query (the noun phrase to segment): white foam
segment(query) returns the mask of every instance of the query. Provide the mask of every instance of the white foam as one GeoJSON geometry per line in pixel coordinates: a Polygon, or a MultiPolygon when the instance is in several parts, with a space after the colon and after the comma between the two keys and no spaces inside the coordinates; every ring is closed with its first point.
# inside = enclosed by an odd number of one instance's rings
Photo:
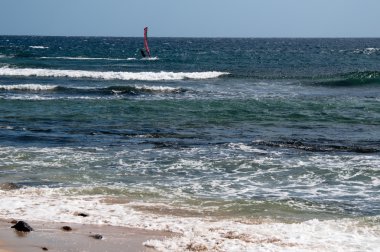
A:
{"type": "Polygon", "coordinates": [[[257,153],[264,154],[268,153],[268,151],[259,149],[242,143],[230,143],[229,146],[232,149],[239,150],[247,152],[257,153]]]}
{"type": "Polygon", "coordinates": [[[148,241],[144,244],[152,246],[161,251],[182,251],[193,250],[198,251],[194,248],[199,248],[200,251],[376,251],[379,244],[379,229],[375,227],[373,228],[361,227],[359,222],[350,220],[324,221],[314,220],[298,223],[289,224],[271,222],[251,225],[239,223],[231,221],[223,221],[212,223],[205,221],[197,220],[184,231],[182,237],[176,237],[162,241],[148,241]]]}
{"type": "Polygon", "coordinates": [[[155,61],[160,59],[157,57],[144,57],[146,58],[141,58],[141,60],[142,60],[155,61]]]}
{"type": "Polygon", "coordinates": [[[5,126],[0,125],[0,129],[5,129],[12,130],[15,128],[12,126],[7,126],[9,125],[5,126]]]}
{"type": "Polygon", "coordinates": [[[372,178],[372,182],[373,186],[377,186],[375,187],[380,186],[380,178],[376,177],[372,177],[371,180],[372,178]]]}
{"type": "Polygon", "coordinates": [[[138,89],[142,89],[155,91],[164,92],[174,92],[176,91],[181,89],[179,88],[164,86],[155,86],[139,85],[135,85],[135,88],[138,89]]]}
{"type": "Polygon", "coordinates": [[[67,57],[63,56],[61,57],[39,57],[42,59],[57,59],[74,60],[101,60],[114,61],[131,60],[132,58],[123,59],[119,58],[110,58],[92,57],[80,57],[82,56],[74,57],[67,57]]]}
{"type": "Polygon", "coordinates": [[[81,78],[89,78],[111,80],[142,80],[149,81],[172,80],[195,79],[205,79],[216,78],[229,73],[213,71],[201,72],[167,72],[163,71],[159,72],[116,72],[110,71],[104,72],[96,71],[74,70],[67,70],[45,69],[23,68],[16,68],[2,67],[0,70],[0,76],[27,76],[50,77],[58,77],[81,78]]]}
{"type": "MultiPolygon", "coordinates": [[[[112,199],[106,199],[100,196],[81,196],[75,195],[75,189],[24,188],[19,190],[0,191],[1,202],[0,207],[0,218],[10,218],[34,221],[42,221],[88,223],[141,228],[153,230],[162,230],[175,232],[181,234],[165,240],[152,240],[145,242],[145,245],[153,247],[160,251],[184,251],[189,250],[198,251],[348,251],[377,251],[380,244],[380,229],[376,221],[365,220],[345,219],[320,221],[316,219],[297,223],[287,223],[271,220],[258,221],[254,220],[235,220],[218,218],[186,217],[180,217],[168,215],[161,215],[137,211],[133,207],[144,203],[131,202],[127,200],[112,204],[112,199]],[[85,218],[75,215],[82,212],[90,215],[85,218]]],[[[161,204],[156,207],[166,207],[161,204]]]]}
{"type": "MultiPolygon", "coordinates": [[[[139,149],[130,148],[118,151],[112,154],[106,153],[101,154],[86,153],[73,149],[68,150],[50,149],[49,153],[54,156],[50,160],[43,154],[37,158],[17,159],[20,153],[34,153],[35,150],[14,148],[13,155],[9,154],[0,157],[3,162],[11,162],[15,165],[20,163],[24,167],[31,167],[37,171],[44,166],[51,167],[51,160],[60,160],[64,166],[73,169],[81,167],[87,167],[90,163],[107,167],[112,166],[126,176],[145,176],[149,174],[149,186],[172,192],[173,188],[177,188],[174,195],[161,194],[170,197],[180,198],[209,196],[231,200],[248,200],[254,198],[284,199],[295,198],[305,200],[298,203],[297,209],[308,209],[314,211],[323,211],[325,207],[329,207],[329,213],[352,211],[366,212],[375,211],[373,203],[380,200],[380,194],[376,193],[376,187],[380,182],[374,175],[380,165],[380,157],[376,155],[331,155],[324,153],[313,153],[307,156],[297,155],[284,159],[283,154],[272,151],[264,151],[242,143],[237,143],[223,146],[184,148],[180,150],[171,148],[139,149]],[[151,160],[151,154],[153,150],[159,163],[151,160]],[[114,164],[114,157],[118,157],[118,165],[114,164]],[[166,173],[168,177],[162,178],[162,170],[166,173]],[[311,207],[307,202],[316,202],[311,207]],[[343,208],[349,206],[348,210],[343,208]]],[[[119,180],[113,169],[112,172],[106,171],[91,174],[96,181],[104,181],[100,177],[107,181],[119,180]]],[[[144,180],[136,180],[128,184],[145,189],[148,183],[144,180]]],[[[66,169],[67,173],[64,177],[71,172],[66,169]]],[[[290,201],[291,206],[295,205],[290,201]]]]}
{"type": "MultiPolygon", "coordinates": [[[[8,95],[4,97],[0,97],[8,100],[24,100],[39,101],[64,100],[102,100],[106,99],[103,97],[95,96],[63,96],[59,97],[50,95],[27,94],[18,95],[12,94],[13,95],[8,95]]],[[[111,98],[106,98],[107,99],[116,99],[116,96],[111,98]]]]}
{"type": "Polygon", "coordinates": [[[380,52],[380,48],[367,48],[363,49],[356,49],[355,48],[354,53],[360,54],[364,54],[369,55],[379,52],[380,52]]]}
{"type": "Polygon", "coordinates": [[[9,90],[7,91],[14,90],[23,90],[38,91],[54,90],[57,86],[53,85],[49,85],[33,84],[18,84],[16,85],[0,85],[0,90],[9,90]]]}
{"type": "Polygon", "coordinates": [[[37,49],[47,49],[50,47],[43,46],[37,45],[39,46],[29,46],[30,48],[37,49]]]}

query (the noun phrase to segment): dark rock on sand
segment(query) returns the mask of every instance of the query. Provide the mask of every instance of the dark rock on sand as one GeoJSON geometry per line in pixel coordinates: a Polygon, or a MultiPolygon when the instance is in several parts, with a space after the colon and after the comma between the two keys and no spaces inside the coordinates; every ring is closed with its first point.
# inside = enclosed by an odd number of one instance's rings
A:
{"type": "Polygon", "coordinates": [[[92,238],[100,240],[103,239],[103,236],[99,234],[93,234],[95,235],[90,235],[91,238],[92,236],[92,238]]]}
{"type": "Polygon", "coordinates": [[[48,251],[48,248],[46,247],[42,247],[42,250],[47,251],[48,251]]]}
{"type": "Polygon", "coordinates": [[[28,232],[33,231],[33,229],[30,225],[23,221],[18,221],[16,224],[11,227],[11,228],[15,228],[18,231],[24,232],[28,232]]]}
{"type": "Polygon", "coordinates": [[[0,185],[0,189],[3,190],[13,190],[20,189],[21,187],[21,186],[15,183],[3,183],[1,184],[0,185]]]}
{"type": "Polygon", "coordinates": [[[89,215],[90,214],[82,213],[78,213],[75,215],[83,217],[88,217],[89,215]]]}
{"type": "Polygon", "coordinates": [[[63,226],[61,229],[64,231],[72,231],[72,228],[69,226],[63,226]]]}

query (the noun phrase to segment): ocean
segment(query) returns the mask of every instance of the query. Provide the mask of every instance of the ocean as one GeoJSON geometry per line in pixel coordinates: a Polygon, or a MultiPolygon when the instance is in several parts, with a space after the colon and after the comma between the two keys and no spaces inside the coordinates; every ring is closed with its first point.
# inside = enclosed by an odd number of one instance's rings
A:
{"type": "Polygon", "coordinates": [[[181,234],[162,241],[148,240],[145,245],[164,251],[378,251],[380,238],[380,39],[333,39],[149,38],[152,58],[140,58],[139,49],[143,47],[143,38],[88,37],[0,36],[0,187],[0,218],[100,224],[170,231],[181,234]],[[5,190],[12,182],[17,189],[5,190]],[[89,217],[83,218],[77,213],[87,213],[89,217]]]}

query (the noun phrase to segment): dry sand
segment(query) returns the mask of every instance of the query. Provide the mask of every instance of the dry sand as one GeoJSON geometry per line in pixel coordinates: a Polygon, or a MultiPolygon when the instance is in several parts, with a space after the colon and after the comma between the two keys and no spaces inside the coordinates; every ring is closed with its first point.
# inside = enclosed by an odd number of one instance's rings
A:
{"type": "Polygon", "coordinates": [[[7,220],[0,220],[0,252],[38,252],[42,251],[63,252],[83,252],[87,251],[96,252],[107,252],[121,251],[136,252],[153,252],[157,250],[143,246],[143,242],[152,239],[163,239],[174,235],[173,233],[129,228],[100,225],[91,225],[60,223],[52,223],[30,222],[26,220],[29,225],[35,230],[31,232],[19,232],[10,227],[14,224],[7,220]],[[103,236],[101,240],[90,237],[95,234],[99,234],[103,236]],[[67,231],[62,230],[62,226],[70,226],[73,230],[67,231]]]}

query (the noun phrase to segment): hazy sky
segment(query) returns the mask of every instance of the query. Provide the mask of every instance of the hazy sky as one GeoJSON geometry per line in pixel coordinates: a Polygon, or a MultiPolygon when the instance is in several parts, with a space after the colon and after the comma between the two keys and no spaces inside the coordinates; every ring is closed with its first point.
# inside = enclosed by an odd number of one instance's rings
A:
{"type": "Polygon", "coordinates": [[[0,0],[0,35],[43,35],[126,36],[142,36],[143,26],[150,26],[150,36],[163,37],[380,37],[380,0],[0,0]]]}

